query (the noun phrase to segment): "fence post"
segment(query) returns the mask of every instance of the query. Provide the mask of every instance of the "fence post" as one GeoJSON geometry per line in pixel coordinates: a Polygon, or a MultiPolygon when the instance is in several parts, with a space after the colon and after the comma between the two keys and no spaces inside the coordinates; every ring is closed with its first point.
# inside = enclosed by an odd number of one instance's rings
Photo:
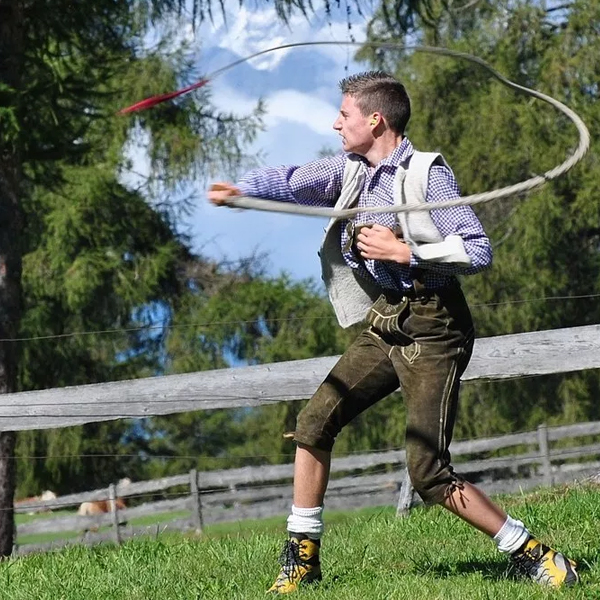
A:
{"type": "Polygon", "coordinates": [[[538,438],[538,442],[540,454],[543,473],[543,481],[544,485],[549,487],[553,485],[552,467],[550,459],[548,431],[546,424],[539,425],[537,430],[538,438]]]}
{"type": "Polygon", "coordinates": [[[201,500],[198,482],[198,474],[196,469],[192,469],[190,472],[190,486],[192,506],[192,518],[196,533],[201,534],[203,531],[203,521],[201,500]]]}
{"type": "Polygon", "coordinates": [[[401,485],[396,513],[396,517],[406,517],[409,515],[411,506],[413,501],[414,491],[409,475],[408,468],[406,467],[403,474],[403,479],[401,485]]]}
{"type": "Polygon", "coordinates": [[[109,505],[111,510],[113,530],[114,530],[114,539],[116,544],[120,546],[121,540],[119,522],[118,513],[118,509],[116,501],[116,485],[111,483],[108,490],[109,494],[109,505]]]}
{"type": "Polygon", "coordinates": [[[239,508],[240,504],[240,503],[235,497],[237,494],[237,487],[236,485],[232,483],[229,487],[231,494],[232,492],[233,498],[232,502],[234,508],[239,508]]]}

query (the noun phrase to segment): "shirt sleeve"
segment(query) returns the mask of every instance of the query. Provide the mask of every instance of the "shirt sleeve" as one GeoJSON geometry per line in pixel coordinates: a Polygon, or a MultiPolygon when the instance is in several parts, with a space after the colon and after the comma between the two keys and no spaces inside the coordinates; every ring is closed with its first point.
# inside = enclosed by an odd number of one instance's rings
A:
{"type": "MultiPolygon", "coordinates": [[[[467,266],[451,263],[439,263],[420,259],[413,254],[411,256],[411,267],[417,267],[443,274],[454,275],[468,275],[476,273],[491,266],[493,255],[491,245],[481,223],[473,210],[470,206],[458,206],[430,212],[432,220],[444,238],[450,235],[458,235],[463,239],[465,250],[471,259],[471,265],[467,266]]],[[[433,165],[430,169],[426,202],[438,202],[460,198],[460,191],[454,175],[450,169],[441,165],[433,165]]]]}
{"type": "Polygon", "coordinates": [[[243,195],[312,206],[334,206],[341,192],[343,176],[346,159],[345,154],[335,156],[313,161],[301,166],[287,166],[267,167],[251,171],[242,178],[237,184],[243,195]]]}

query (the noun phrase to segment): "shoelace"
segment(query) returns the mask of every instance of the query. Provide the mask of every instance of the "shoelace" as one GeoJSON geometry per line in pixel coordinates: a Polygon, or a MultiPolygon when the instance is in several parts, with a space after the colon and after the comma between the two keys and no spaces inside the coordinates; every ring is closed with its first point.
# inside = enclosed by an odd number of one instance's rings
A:
{"type": "Polygon", "coordinates": [[[301,564],[300,553],[300,549],[299,545],[291,540],[287,540],[280,556],[279,561],[284,570],[289,574],[295,570],[301,564]]]}
{"type": "Polygon", "coordinates": [[[534,554],[529,551],[525,551],[521,554],[517,556],[513,556],[513,561],[517,569],[521,572],[528,575],[534,575],[537,577],[545,575],[548,569],[544,568],[542,573],[540,574],[538,570],[542,564],[541,560],[545,553],[546,549],[542,546],[540,555],[536,557],[534,554]]]}

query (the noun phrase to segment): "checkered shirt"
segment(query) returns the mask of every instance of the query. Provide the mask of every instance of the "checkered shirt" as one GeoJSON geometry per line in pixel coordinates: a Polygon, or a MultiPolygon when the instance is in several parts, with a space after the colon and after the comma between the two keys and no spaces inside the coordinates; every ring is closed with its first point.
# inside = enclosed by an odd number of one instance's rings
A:
{"type": "MultiPolygon", "coordinates": [[[[418,268],[423,274],[425,287],[436,289],[446,286],[455,275],[467,275],[475,273],[489,266],[492,260],[492,250],[488,239],[478,218],[469,205],[430,211],[431,218],[443,237],[454,234],[462,237],[466,251],[472,261],[470,266],[423,261],[411,253],[410,265],[402,265],[394,262],[360,258],[350,249],[342,252],[346,263],[365,277],[374,279],[381,288],[400,290],[411,288],[418,268]]],[[[333,207],[340,195],[347,154],[341,154],[310,162],[302,166],[283,166],[262,168],[250,172],[239,181],[238,185],[243,195],[313,206],[333,207]]],[[[367,166],[367,175],[358,203],[358,207],[374,207],[394,205],[394,182],[397,165],[406,162],[415,150],[408,139],[404,138],[400,145],[374,168],[367,166]]],[[[444,166],[434,165],[430,168],[426,202],[438,202],[460,197],[460,192],[452,171],[444,166]]],[[[366,212],[357,214],[354,220],[356,225],[375,222],[392,229],[398,226],[397,214],[383,213],[370,214],[366,212]]],[[[341,221],[341,249],[348,248],[347,221],[341,221]]]]}

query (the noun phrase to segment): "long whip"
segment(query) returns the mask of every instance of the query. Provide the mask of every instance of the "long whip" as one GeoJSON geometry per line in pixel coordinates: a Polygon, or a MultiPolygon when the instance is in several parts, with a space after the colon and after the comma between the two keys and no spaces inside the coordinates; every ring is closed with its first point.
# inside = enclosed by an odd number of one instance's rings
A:
{"type": "MultiPolygon", "coordinates": [[[[539,187],[565,173],[579,162],[590,148],[590,134],[584,122],[574,111],[561,102],[544,93],[518,84],[505,77],[482,59],[476,56],[446,48],[430,46],[413,46],[387,42],[312,41],[286,44],[273,47],[257,52],[232,62],[214,71],[198,82],[174,92],[151,97],[121,110],[118,114],[125,114],[149,108],[155,105],[204,86],[219,75],[241,64],[265,54],[286,49],[313,46],[336,46],[345,45],[409,51],[442,55],[467,60],[485,69],[495,78],[507,87],[541,100],[553,106],[571,120],[577,129],[579,136],[579,141],[575,150],[560,164],[542,174],[517,183],[490,191],[470,195],[450,200],[433,203],[422,203],[413,206],[397,205],[368,208],[369,213],[397,213],[411,211],[428,211],[459,206],[472,205],[523,194],[539,187]]],[[[227,200],[226,204],[230,207],[331,218],[349,218],[366,211],[364,207],[338,210],[332,208],[307,206],[252,197],[238,196],[227,200]]]]}

